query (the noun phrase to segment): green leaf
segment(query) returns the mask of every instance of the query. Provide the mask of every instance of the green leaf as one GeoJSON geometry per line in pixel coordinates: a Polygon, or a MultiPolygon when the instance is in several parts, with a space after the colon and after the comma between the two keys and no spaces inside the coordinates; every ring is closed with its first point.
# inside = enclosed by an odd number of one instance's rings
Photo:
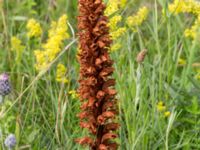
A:
{"type": "Polygon", "coordinates": [[[39,130],[33,130],[28,137],[27,141],[30,143],[32,143],[35,139],[35,138],[39,132],[41,130],[37,129],[39,130]]]}

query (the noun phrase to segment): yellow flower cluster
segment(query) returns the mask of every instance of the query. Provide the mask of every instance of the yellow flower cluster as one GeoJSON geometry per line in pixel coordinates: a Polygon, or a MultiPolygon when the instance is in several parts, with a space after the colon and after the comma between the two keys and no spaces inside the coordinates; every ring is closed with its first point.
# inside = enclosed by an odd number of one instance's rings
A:
{"type": "Polygon", "coordinates": [[[12,36],[14,37],[11,37],[11,50],[14,51],[23,51],[25,47],[25,46],[22,45],[22,41],[18,38],[16,36],[12,36]]]}
{"type": "Polygon", "coordinates": [[[126,6],[127,2],[127,0],[120,0],[120,4],[121,8],[124,8],[126,6]]]}
{"type": "Polygon", "coordinates": [[[109,0],[107,4],[107,7],[105,11],[105,15],[108,16],[109,16],[113,14],[119,10],[120,8],[124,8],[126,6],[127,0],[109,0]]]}
{"type": "Polygon", "coordinates": [[[166,111],[166,107],[162,101],[160,101],[160,103],[159,101],[157,105],[157,109],[159,112],[163,112],[164,110],[164,115],[165,117],[169,117],[171,113],[169,112],[171,111],[166,111]]]}
{"type": "Polygon", "coordinates": [[[157,108],[158,111],[162,111],[166,109],[166,107],[162,101],[160,101],[159,103],[158,101],[157,108]]]}
{"type": "Polygon", "coordinates": [[[40,37],[42,33],[42,29],[40,23],[38,22],[34,19],[30,19],[29,21],[28,19],[28,22],[26,26],[26,27],[28,31],[28,37],[31,37],[29,38],[34,37],[40,37]]]}
{"type": "MultiPolygon", "coordinates": [[[[109,19],[109,23],[108,25],[110,29],[110,35],[112,39],[114,44],[112,45],[110,50],[112,51],[116,51],[116,50],[121,48],[121,44],[116,41],[119,37],[123,35],[126,31],[127,30],[126,27],[119,27],[119,25],[118,25],[122,20],[122,16],[117,13],[115,14],[117,15],[115,15],[110,18],[109,19]]],[[[109,0],[108,3],[107,7],[105,11],[105,15],[109,16],[120,10],[121,8],[125,7],[125,6],[127,2],[127,0],[109,0]]]]}
{"type": "Polygon", "coordinates": [[[199,31],[200,27],[199,29],[200,25],[200,15],[199,15],[194,24],[194,26],[193,24],[191,28],[186,29],[184,33],[185,37],[191,37],[192,39],[196,39],[198,34],[199,34],[199,31]]]}
{"type": "Polygon", "coordinates": [[[112,39],[115,40],[121,36],[126,32],[126,28],[125,27],[121,27],[119,28],[115,31],[111,31],[110,36],[111,34],[112,39]]]}
{"type": "Polygon", "coordinates": [[[67,17],[68,16],[64,15],[59,18],[58,22],[52,22],[51,27],[48,33],[48,38],[47,42],[42,45],[43,50],[35,50],[34,52],[36,59],[36,64],[35,66],[38,71],[40,71],[48,67],[49,63],[53,61],[59,53],[61,50],[62,44],[63,46],[63,41],[69,38],[67,22],[67,17]]]}
{"type": "Polygon", "coordinates": [[[64,83],[68,83],[68,79],[66,77],[67,70],[65,66],[63,64],[59,63],[57,66],[56,79],[57,82],[64,83]]]}
{"type": "Polygon", "coordinates": [[[172,13],[178,14],[179,13],[192,13],[196,15],[199,15],[200,13],[200,2],[198,2],[194,0],[174,0],[174,2],[168,6],[169,11],[172,13]]]}
{"type": "Polygon", "coordinates": [[[77,92],[75,90],[71,90],[67,93],[70,95],[71,95],[72,99],[75,99],[79,97],[77,92]]]}
{"type": "Polygon", "coordinates": [[[115,40],[121,36],[126,32],[126,28],[124,27],[120,27],[119,28],[118,23],[120,23],[122,19],[122,16],[118,15],[113,16],[112,18],[110,18],[108,26],[109,26],[110,30],[110,35],[112,38],[112,40],[115,40]]]}
{"type": "Polygon", "coordinates": [[[111,18],[110,19],[108,25],[111,31],[113,31],[117,29],[118,28],[117,24],[121,22],[122,18],[122,16],[120,15],[116,15],[111,18]]]}
{"type": "Polygon", "coordinates": [[[118,42],[115,43],[111,46],[110,51],[113,52],[121,48],[123,46],[118,42]]]}
{"type": "Polygon", "coordinates": [[[133,16],[129,16],[126,21],[127,25],[132,29],[134,30],[132,31],[136,31],[136,27],[141,25],[146,19],[148,15],[148,11],[149,12],[147,8],[148,7],[143,6],[145,7],[140,8],[138,12],[134,15],[133,16]]]}
{"type": "Polygon", "coordinates": [[[26,46],[22,45],[22,41],[18,38],[14,36],[11,38],[11,50],[16,53],[16,60],[17,62],[20,61],[21,57],[22,54],[25,48],[25,47],[26,46]]]}
{"type": "Polygon", "coordinates": [[[200,22],[200,2],[198,2],[194,0],[174,0],[174,2],[168,6],[169,11],[172,13],[178,14],[181,13],[189,13],[193,14],[198,17],[197,18],[194,23],[191,27],[191,28],[186,29],[184,33],[185,37],[189,37],[193,39],[196,39],[197,38],[200,22]]]}
{"type": "Polygon", "coordinates": [[[165,113],[164,111],[164,116],[167,117],[168,117],[172,114],[171,113],[170,111],[166,111],[165,113]]]}

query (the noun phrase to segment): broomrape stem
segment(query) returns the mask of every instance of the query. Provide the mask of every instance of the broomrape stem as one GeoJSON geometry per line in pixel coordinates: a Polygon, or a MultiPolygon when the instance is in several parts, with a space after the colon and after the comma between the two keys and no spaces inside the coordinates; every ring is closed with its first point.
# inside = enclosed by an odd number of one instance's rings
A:
{"type": "Polygon", "coordinates": [[[78,56],[80,64],[80,81],[79,79],[80,86],[78,91],[80,96],[80,100],[82,104],[81,109],[82,112],[78,115],[80,119],[80,126],[83,128],[87,128],[89,132],[89,136],[75,140],[80,144],[89,146],[91,150],[107,150],[109,149],[116,150],[118,146],[113,140],[117,137],[116,130],[118,129],[119,125],[116,123],[114,121],[118,112],[116,105],[117,101],[115,98],[116,92],[113,87],[115,84],[115,79],[111,78],[111,76],[114,70],[112,66],[113,62],[110,58],[108,51],[111,43],[111,40],[109,34],[109,29],[107,25],[108,20],[104,13],[105,6],[101,0],[79,0],[79,13],[78,20],[79,38],[80,52],[78,56]]]}

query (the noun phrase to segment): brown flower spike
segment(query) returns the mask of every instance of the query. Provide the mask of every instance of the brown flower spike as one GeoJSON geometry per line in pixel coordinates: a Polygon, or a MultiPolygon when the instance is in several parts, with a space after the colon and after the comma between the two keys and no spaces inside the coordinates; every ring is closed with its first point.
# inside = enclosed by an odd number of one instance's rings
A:
{"type": "Polygon", "coordinates": [[[113,88],[115,84],[115,80],[111,78],[111,76],[114,70],[113,66],[113,61],[110,59],[108,50],[112,42],[109,35],[109,29],[107,25],[108,18],[103,14],[104,12],[105,6],[101,0],[79,0],[79,10],[78,23],[80,46],[80,52],[78,56],[80,64],[80,68],[79,93],[82,104],[81,109],[82,112],[78,115],[80,119],[80,127],[89,129],[90,136],[75,140],[79,143],[83,145],[89,145],[91,150],[117,150],[117,144],[112,140],[117,138],[116,130],[118,129],[119,125],[116,123],[114,123],[117,113],[117,102],[115,98],[116,92],[113,88]]]}

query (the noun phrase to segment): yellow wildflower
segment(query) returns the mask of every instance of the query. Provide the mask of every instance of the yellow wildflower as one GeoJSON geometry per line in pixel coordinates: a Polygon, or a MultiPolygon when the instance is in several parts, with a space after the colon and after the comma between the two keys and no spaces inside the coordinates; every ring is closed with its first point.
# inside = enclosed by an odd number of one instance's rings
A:
{"type": "Polygon", "coordinates": [[[174,0],[174,2],[169,5],[168,8],[171,13],[176,13],[174,14],[183,13],[189,13],[193,14],[198,17],[197,18],[194,23],[191,27],[191,28],[186,29],[184,33],[185,37],[189,37],[193,39],[194,40],[196,39],[199,31],[197,30],[199,30],[200,22],[200,2],[193,0],[174,0]]]}
{"type": "Polygon", "coordinates": [[[110,29],[111,32],[117,29],[118,28],[117,25],[120,21],[121,23],[122,17],[121,15],[117,15],[113,17],[109,20],[108,27],[109,25],[110,29]]]}
{"type": "Polygon", "coordinates": [[[44,50],[36,50],[35,52],[36,62],[36,66],[35,64],[36,69],[40,71],[44,69],[48,66],[48,64],[54,60],[61,50],[62,44],[63,46],[63,41],[69,38],[67,22],[67,17],[68,16],[64,15],[59,18],[58,22],[53,22],[51,23],[51,27],[48,33],[48,37],[47,42],[42,45],[42,49],[44,50]]]}
{"type": "Polygon", "coordinates": [[[109,0],[107,4],[106,10],[105,11],[105,15],[108,16],[112,15],[114,13],[119,10],[119,0],[109,0]]]}
{"type": "Polygon", "coordinates": [[[158,111],[162,111],[166,110],[166,107],[164,106],[157,105],[157,109],[158,111]]]}
{"type": "Polygon", "coordinates": [[[66,83],[68,83],[68,79],[66,78],[66,74],[67,70],[64,65],[59,63],[57,66],[56,79],[57,82],[66,83]]]}
{"type": "Polygon", "coordinates": [[[48,67],[48,62],[46,57],[46,53],[45,55],[44,51],[40,50],[36,50],[35,49],[34,54],[36,58],[37,63],[35,64],[35,68],[39,70],[42,70],[48,67]]]}
{"type": "Polygon", "coordinates": [[[25,47],[24,45],[23,47],[21,40],[15,36],[14,35],[11,39],[11,50],[14,51],[23,51],[25,47]]]}
{"type": "Polygon", "coordinates": [[[167,108],[166,107],[162,101],[161,101],[159,102],[158,102],[157,106],[157,110],[159,111],[163,111],[167,108]]]}
{"type": "Polygon", "coordinates": [[[174,14],[183,13],[192,13],[197,15],[200,14],[200,3],[194,0],[174,0],[174,2],[169,5],[168,8],[171,13],[176,13],[174,14]]]}
{"type": "Polygon", "coordinates": [[[200,23],[200,15],[199,15],[194,24],[193,26],[192,24],[192,27],[188,29],[186,29],[184,33],[185,37],[191,37],[192,39],[196,39],[196,38],[199,33],[199,31],[200,27],[199,29],[200,23]]]}
{"type": "Polygon", "coordinates": [[[181,0],[174,0],[174,2],[168,6],[168,8],[170,12],[178,14],[179,13],[187,10],[185,2],[181,0]]]}
{"type": "Polygon", "coordinates": [[[71,90],[67,93],[72,96],[73,100],[74,99],[78,98],[78,94],[75,90],[71,90]]]}
{"type": "Polygon", "coordinates": [[[124,27],[120,27],[122,28],[119,28],[115,31],[110,33],[111,36],[114,41],[116,39],[123,35],[126,31],[126,28],[124,27]]]}
{"type": "MultiPolygon", "coordinates": [[[[126,32],[126,28],[124,27],[118,27],[117,23],[118,25],[119,21],[120,23],[122,19],[122,16],[118,15],[113,16],[109,21],[109,24],[108,25],[110,28],[110,35],[112,39],[112,40],[116,40],[117,39],[126,32]]],[[[113,51],[111,52],[115,51],[121,47],[121,44],[117,42],[111,46],[110,51],[113,51]]]]}
{"type": "Polygon", "coordinates": [[[163,106],[164,105],[163,101],[159,101],[158,104],[158,105],[163,106]]]}
{"type": "Polygon", "coordinates": [[[121,0],[120,3],[121,8],[124,8],[126,6],[127,2],[127,0],[121,0]]]}
{"type": "Polygon", "coordinates": [[[164,114],[165,117],[169,117],[171,114],[171,112],[170,111],[166,111],[164,114]]]}
{"type": "Polygon", "coordinates": [[[15,52],[16,52],[16,60],[17,62],[20,61],[22,54],[25,48],[25,47],[26,46],[22,45],[22,41],[18,38],[14,36],[11,38],[11,50],[15,52]]]}
{"type": "Polygon", "coordinates": [[[120,43],[116,42],[118,43],[113,44],[110,49],[111,52],[113,52],[121,48],[122,47],[120,43]]]}
{"type": "Polygon", "coordinates": [[[115,13],[117,14],[115,15],[110,18],[109,17],[109,21],[108,25],[110,29],[110,35],[115,44],[112,45],[110,49],[110,51],[115,51],[121,47],[121,44],[115,41],[116,40],[126,32],[126,28],[124,27],[119,27],[118,24],[122,21],[122,17],[121,15],[116,13],[116,12],[120,10],[120,8],[126,7],[125,6],[127,2],[127,0],[109,0],[107,4],[107,7],[105,11],[105,15],[110,16],[115,13]]]}
{"type": "Polygon", "coordinates": [[[179,58],[178,61],[178,65],[181,66],[185,66],[186,64],[186,60],[182,58],[179,58]]]}
{"type": "Polygon", "coordinates": [[[127,0],[109,0],[107,4],[106,10],[105,11],[105,15],[108,16],[112,15],[113,14],[119,10],[121,9],[119,8],[124,8],[126,6],[127,2],[127,0]]]}
{"type": "Polygon", "coordinates": [[[34,37],[40,37],[42,33],[42,29],[39,22],[38,22],[34,19],[30,19],[30,21],[29,19],[26,27],[28,31],[28,37],[31,37],[29,38],[34,37]]]}
{"type": "Polygon", "coordinates": [[[134,15],[133,16],[129,16],[126,21],[127,25],[131,28],[134,30],[132,31],[136,31],[136,27],[141,25],[146,19],[148,15],[148,11],[147,7],[144,7],[140,8],[138,12],[134,15]]]}

